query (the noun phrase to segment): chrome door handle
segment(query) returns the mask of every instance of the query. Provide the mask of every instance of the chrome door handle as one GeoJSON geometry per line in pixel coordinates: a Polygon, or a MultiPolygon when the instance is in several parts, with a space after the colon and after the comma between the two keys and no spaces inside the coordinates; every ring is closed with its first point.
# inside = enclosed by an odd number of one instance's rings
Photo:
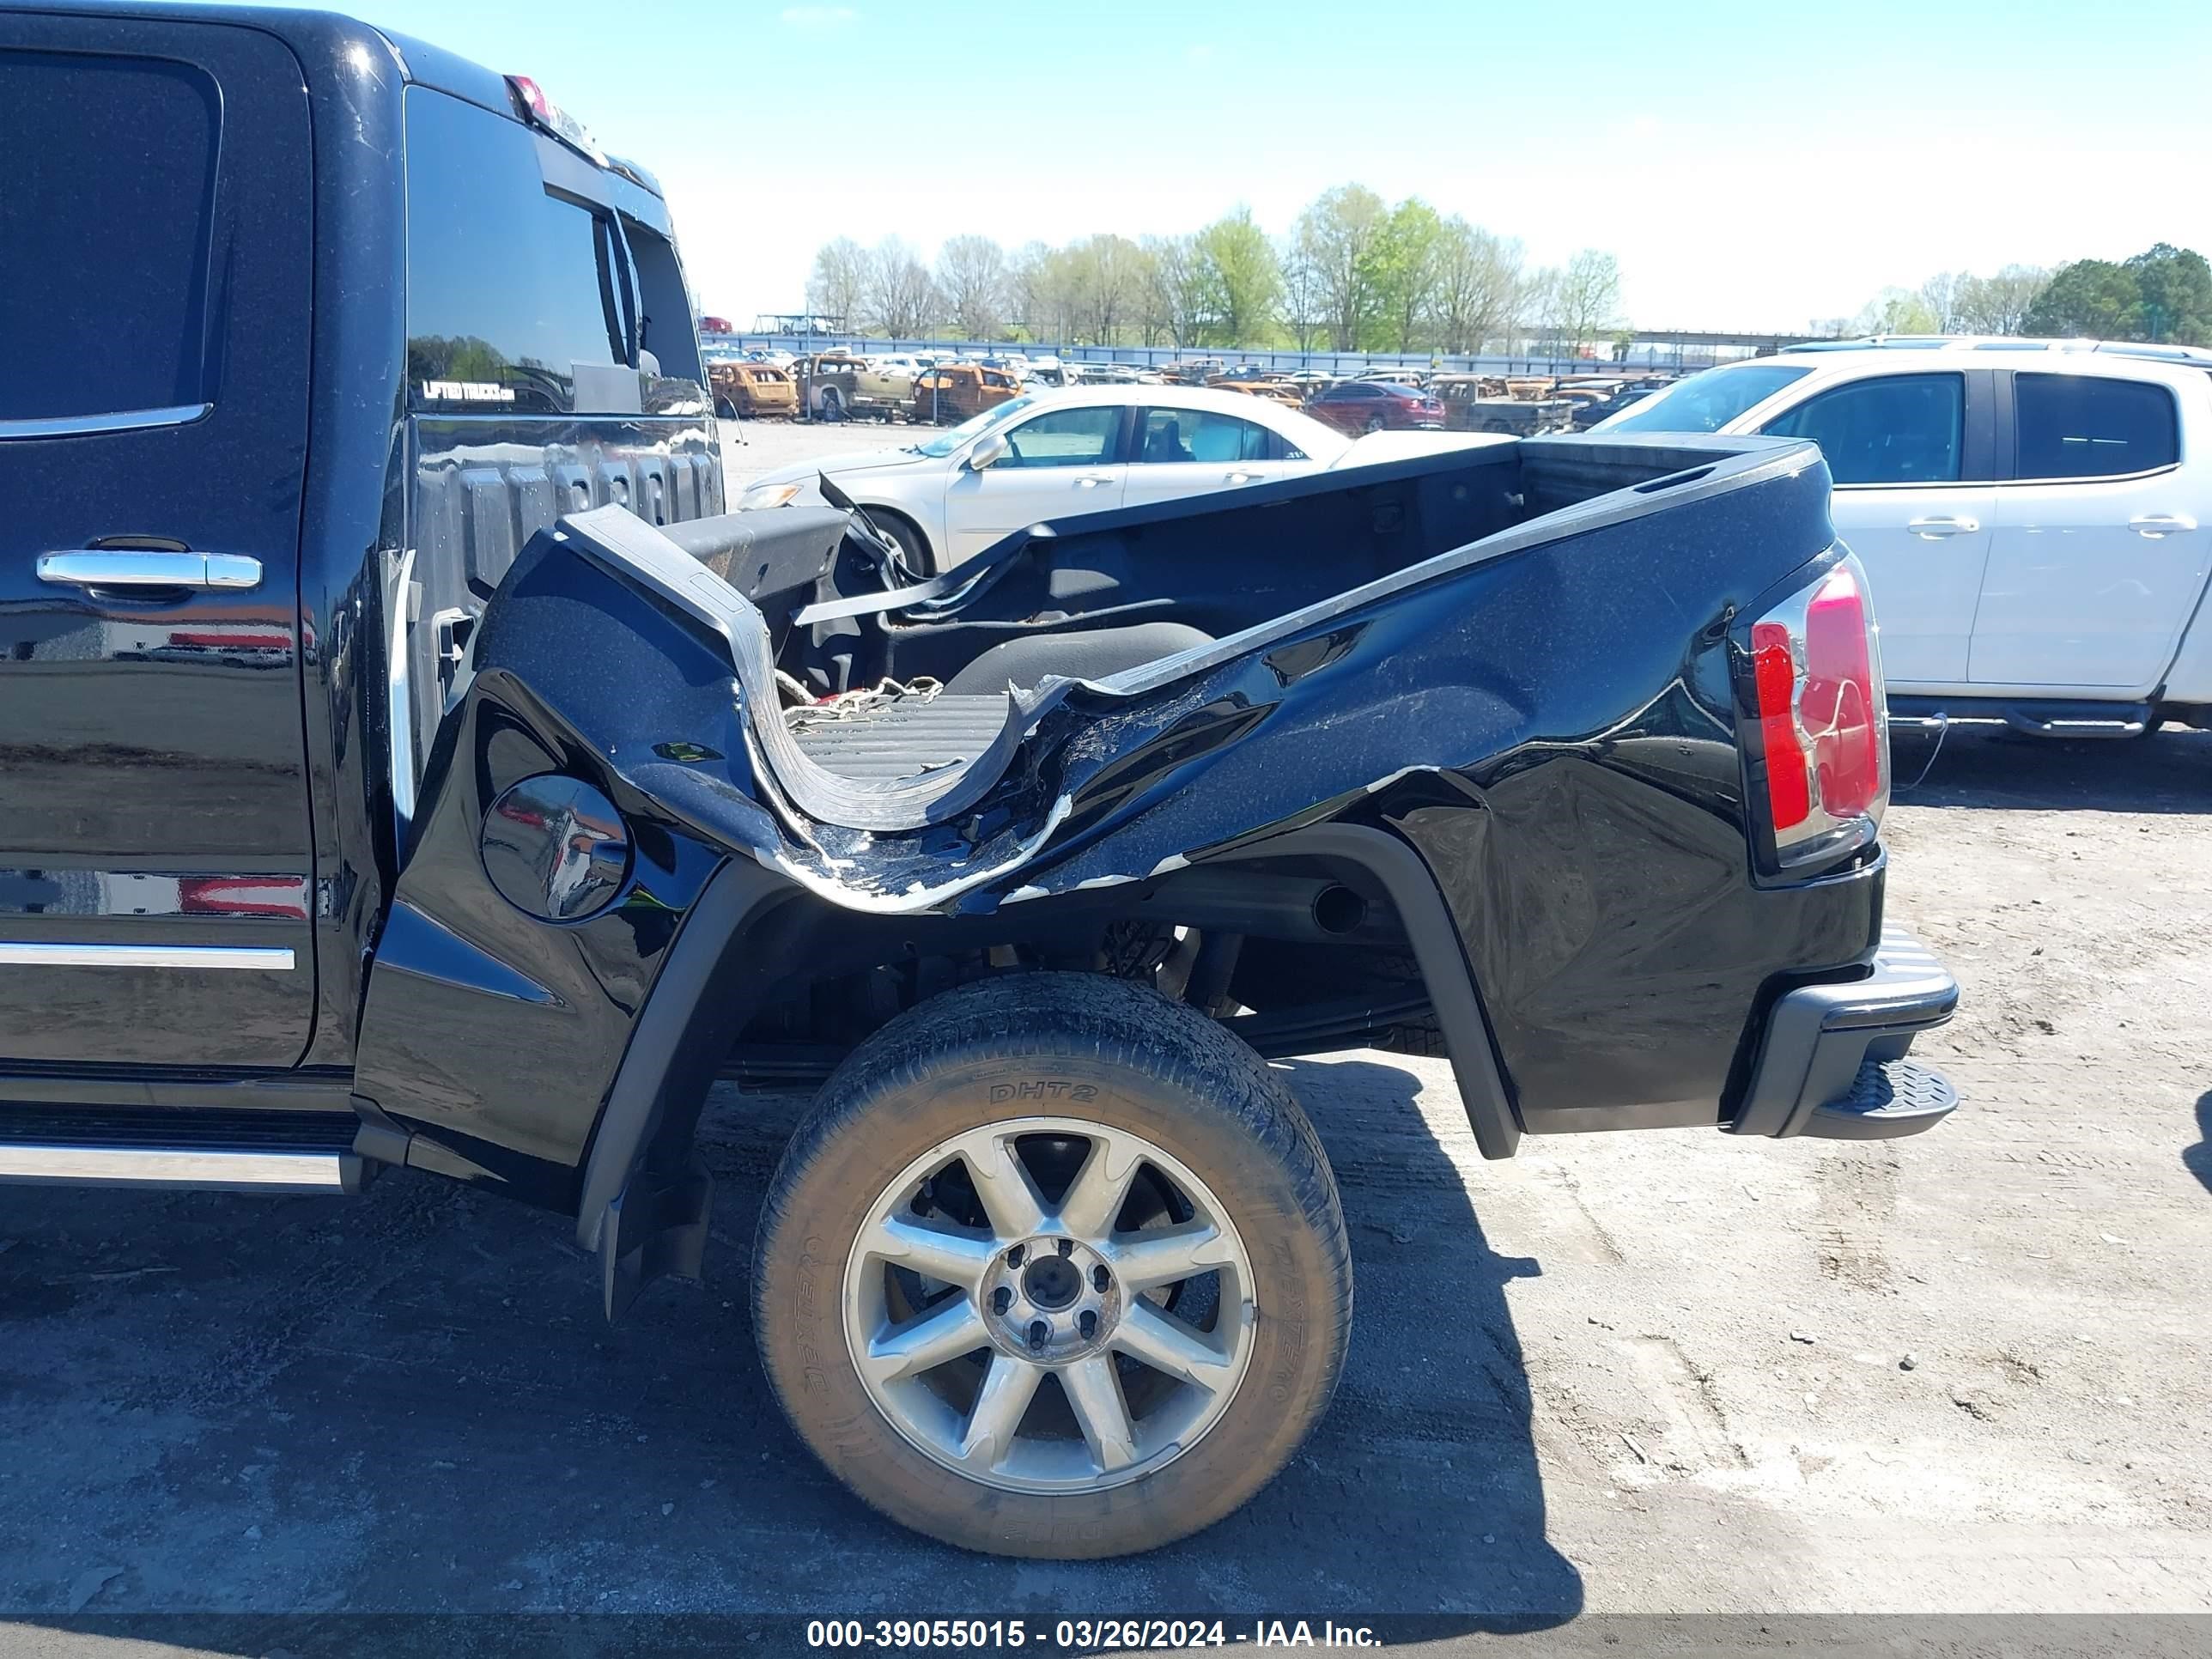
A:
{"type": "Polygon", "coordinates": [[[1077,482],[1079,488],[1092,489],[1112,483],[1113,480],[1110,476],[1086,475],[1079,477],[1077,482]]]}
{"type": "Polygon", "coordinates": [[[1906,527],[1910,532],[1924,538],[1934,539],[1977,532],[1979,527],[1978,520],[1971,517],[1937,516],[1919,518],[1908,520],[1906,527]]]}
{"type": "Polygon", "coordinates": [[[2196,530],[2197,520],[2187,515],[2169,514],[2152,514],[2136,516],[2130,520],[2130,528],[2147,538],[2159,538],[2169,534],[2196,530]]]}
{"type": "Polygon", "coordinates": [[[126,589],[130,588],[240,591],[257,587],[263,575],[260,561],[243,556],[140,549],[57,551],[39,556],[36,572],[40,581],[90,588],[126,589]]]}
{"type": "Polygon", "coordinates": [[[1253,481],[1257,475],[1243,471],[1231,471],[1226,476],[1226,482],[1232,484],[1238,484],[1253,481]]]}

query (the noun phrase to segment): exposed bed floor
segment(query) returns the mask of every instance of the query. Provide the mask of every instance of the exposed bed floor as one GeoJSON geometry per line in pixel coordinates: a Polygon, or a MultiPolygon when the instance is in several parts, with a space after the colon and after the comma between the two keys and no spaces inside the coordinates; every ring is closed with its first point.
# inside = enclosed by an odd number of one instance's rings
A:
{"type": "Polygon", "coordinates": [[[828,770],[850,780],[890,781],[908,779],[975,757],[990,744],[1005,722],[1008,701],[1004,692],[987,695],[941,694],[928,700],[911,696],[853,707],[834,714],[826,708],[808,711],[792,725],[793,735],[807,757],[828,770]]]}

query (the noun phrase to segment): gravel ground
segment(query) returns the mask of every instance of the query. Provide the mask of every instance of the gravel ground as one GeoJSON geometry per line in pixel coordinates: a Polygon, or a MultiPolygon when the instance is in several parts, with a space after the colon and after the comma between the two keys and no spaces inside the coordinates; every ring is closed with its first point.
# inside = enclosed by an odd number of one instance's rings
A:
{"type": "MultiPolygon", "coordinates": [[[[1957,735],[1891,815],[1892,912],[1942,952],[1965,988],[1960,1018],[1916,1051],[1946,1065],[1970,1103],[1935,1133],[1896,1144],[1740,1142],[1701,1131],[1529,1141],[1510,1164],[1478,1159],[1443,1064],[1369,1053],[1288,1066],[1341,1177],[1359,1279],[1354,1353],[1334,1409],[1285,1475],[1238,1516],[1185,1545],[1134,1560],[1069,1566],[970,1558],[900,1533],[842,1494],[785,1429],[757,1370],[743,1291],[754,1207],[801,1100],[720,1094],[705,1145],[720,1189],[707,1285],[658,1286],[622,1328],[602,1326],[592,1268],[562,1220],[403,1172],[354,1200],[6,1189],[0,1209],[0,1647],[87,1652],[55,1630],[74,1611],[650,1611],[944,1613],[1306,1610],[1522,1613],[1536,1623],[1634,1612],[2212,1611],[2212,736],[2172,732],[2133,744],[2053,746],[1957,735]]],[[[779,446],[842,434],[761,428],[743,463],[779,446]]],[[[1929,755],[1917,738],[1899,747],[1908,778],[1929,755]]]]}
{"type": "Polygon", "coordinates": [[[746,483],[771,470],[799,460],[908,443],[940,428],[870,422],[826,423],[758,420],[741,422],[722,422],[726,492],[732,501],[746,483]]]}

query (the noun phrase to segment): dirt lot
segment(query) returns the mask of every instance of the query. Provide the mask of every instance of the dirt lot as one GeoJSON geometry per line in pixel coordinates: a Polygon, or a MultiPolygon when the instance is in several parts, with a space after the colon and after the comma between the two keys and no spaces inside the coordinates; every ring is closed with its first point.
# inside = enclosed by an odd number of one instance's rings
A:
{"type": "Polygon", "coordinates": [[[830,423],[762,420],[722,424],[726,488],[732,499],[752,477],[793,462],[834,454],[907,444],[932,434],[943,428],[869,422],[830,423]]]}
{"type": "MultiPolygon", "coordinates": [[[[801,1100],[721,1094],[705,1149],[721,1185],[708,1285],[659,1286],[621,1328],[599,1321],[593,1269],[562,1221],[403,1172],[356,1200],[0,1190],[0,1647],[82,1650],[52,1627],[70,1614],[173,1609],[948,1613],[1310,1610],[1522,1613],[1537,1623],[1633,1612],[2212,1611],[2212,735],[2172,732],[2133,744],[2050,746],[1957,734],[1891,815],[1892,911],[1945,955],[1965,988],[1959,1021],[1924,1044],[1971,1097],[1952,1123],[1901,1144],[1741,1143],[1705,1132],[1532,1141],[1508,1164],[1479,1161],[1443,1064],[1366,1053],[1288,1066],[1341,1177],[1359,1274],[1354,1356],[1333,1413],[1283,1480],[1212,1533],[1146,1559],[1070,1567],[973,1559],[901,1534],[843,1495],[788,1433],[758,1375],[742,1291],[757,1197],[801,1100]]],[[[739,471],[884,434],[754,427],[739,471]]],[[[1899,750],[1908,781],[1929,752],[1917,738],[1899,750]]]]}

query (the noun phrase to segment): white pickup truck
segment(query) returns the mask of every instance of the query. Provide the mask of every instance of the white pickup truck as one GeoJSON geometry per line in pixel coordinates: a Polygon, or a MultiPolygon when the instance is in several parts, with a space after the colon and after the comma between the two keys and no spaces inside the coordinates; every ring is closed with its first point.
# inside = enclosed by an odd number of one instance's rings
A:
{"type": "Polygon", "coordinates": [[[1602,422],[1597,430],[1782,434],[1816,440],[1832,472],[1832,520],[1870,574],[1893,719],[2001,718],[2024,732],[2068,737],[2136,735],[2169,720],[2212,726],[2212,610],[2204,599],[2212,566],[2212,352],[2072,341],[1933,338],[1804,347],[1697,374],[1602,422]]]}

